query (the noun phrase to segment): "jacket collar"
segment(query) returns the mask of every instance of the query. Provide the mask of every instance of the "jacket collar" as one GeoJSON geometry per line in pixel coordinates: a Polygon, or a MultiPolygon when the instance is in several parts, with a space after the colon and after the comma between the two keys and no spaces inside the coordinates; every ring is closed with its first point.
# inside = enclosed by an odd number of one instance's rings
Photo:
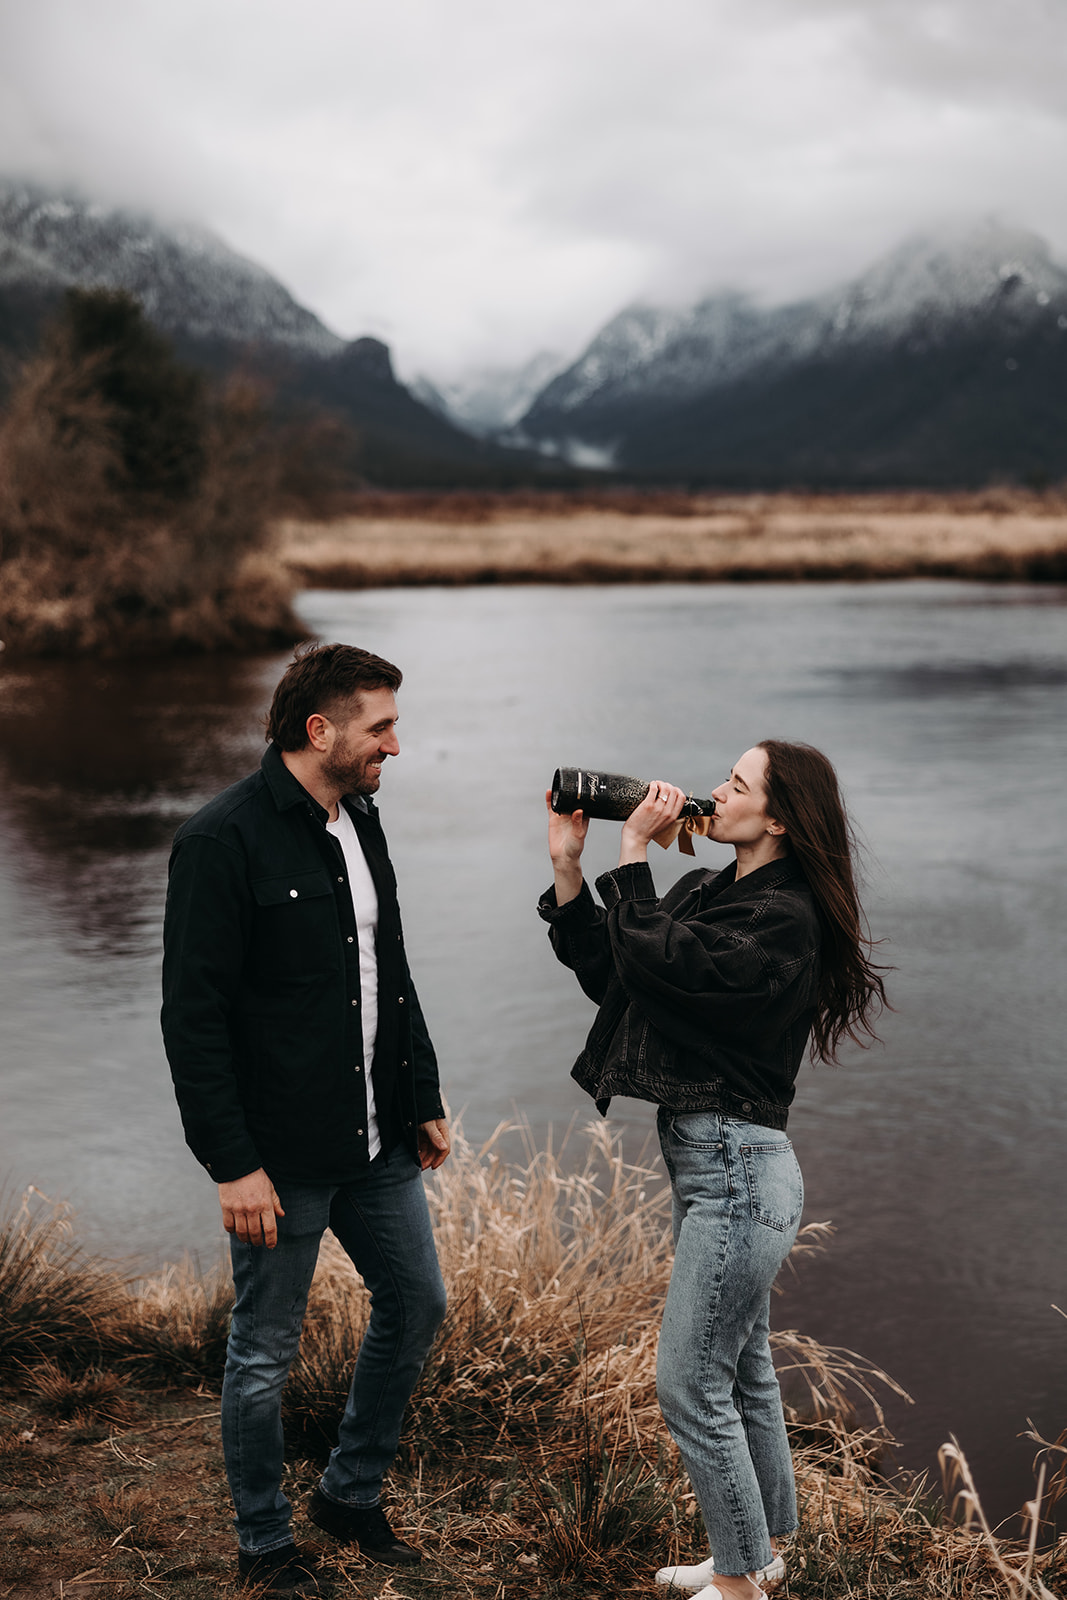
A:
{"type": "Polygon", "coordinates": [[[807,881],[795,857],[791,853],[765,864],[737,880],[736,875],[736,860],[723,869],[713,881],[714,896],[732,899],[745,897],[752,891],[765,892],[781,887],[784,883],[798,882],[806,885],[807,881]]]}
{"type": "MultiPolygon", "coordinates": [[[[280,750],[273,741],[265,751],[261,761],[261,770],[277,809],[282,812],[289,810],[298,805],[310,807],[312,813],[324,826],[328,820],[328,813],[297,779],[285,764],[280,750]]],[[[346,796],[346,810],[373,814],[376,808],[370,796],[346,796]]]]}

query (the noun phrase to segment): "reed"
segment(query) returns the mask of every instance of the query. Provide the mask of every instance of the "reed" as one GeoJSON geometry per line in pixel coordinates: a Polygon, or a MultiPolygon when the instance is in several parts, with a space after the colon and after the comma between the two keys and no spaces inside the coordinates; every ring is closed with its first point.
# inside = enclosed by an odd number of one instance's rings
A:
{"type": "Polygon", "coordinates": [[[70,1209],[53,1205],[31,1187],[0,1228],[0,1374],[9,1377],[35,1364],[61,1360],[65,1366],[83,1371],[100,1361],[108,1342],[103,1330],[117,1314],[126,1311],[125,1287],[120,1276],[84,1256],[74,1234],[70,1209]]]}

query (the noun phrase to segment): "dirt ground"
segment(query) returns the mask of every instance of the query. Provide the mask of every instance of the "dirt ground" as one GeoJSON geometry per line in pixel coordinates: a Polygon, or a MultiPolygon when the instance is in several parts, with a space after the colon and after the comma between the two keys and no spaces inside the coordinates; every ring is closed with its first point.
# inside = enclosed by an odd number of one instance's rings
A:
{"type": "MultiPolygon", "coordinates": [[[[77,1413],[65,1418],[47,1417],[30,1395],[0,1393],[0,1600],[129,1600],[149,1594],[184,1600],[251,1593],[236,1586],[236,1547],[219,1437],[219,1396],[204,1389],[155,1391],[124,1389],[109,1410],[77,1413]]],[[[294,1534],[303,1551],[317,1561],[324,1594],[360,1600],[432,1600],[455,1596],[492,1600],[575,1592],[539,1580],[535,1533],[506,1512],[492,1513],[483,1482],[462,1471],[431,1480],[418,1469],[394,1472],[394,1498],[385,1503],[394,1527],[424,1550],[422,1566],[401,1572],[370,1564],[335,1544],[305,1520],[300,1509],[318,1480],[320,1467],[298,1460],[289,1467],[284,1487],[295,1507],[294,1534]]],[[[611,1594],[634,1597],[648,1590],[623,1579],[611,1594]]],[[[582,1584],[582,1595],[593,1600],[599,1592],[582,1584]]]]}

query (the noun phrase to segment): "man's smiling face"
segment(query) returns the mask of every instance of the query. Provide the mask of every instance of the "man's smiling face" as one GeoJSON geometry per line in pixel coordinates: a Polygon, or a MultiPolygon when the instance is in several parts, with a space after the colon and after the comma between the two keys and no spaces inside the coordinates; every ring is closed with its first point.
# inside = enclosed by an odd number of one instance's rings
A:
{"type": "Polygon", "coordinates": [[[379,788],[382,763],[386,757],[398,755],[400,748],[395,729],[398,715],[395,697],[392,689],[381,688],[365,691],[337,711],[337,720],[326,719],[331,736],[329,748],[322,759],[321,774],[343,794],[373,794],[379,788]]]}

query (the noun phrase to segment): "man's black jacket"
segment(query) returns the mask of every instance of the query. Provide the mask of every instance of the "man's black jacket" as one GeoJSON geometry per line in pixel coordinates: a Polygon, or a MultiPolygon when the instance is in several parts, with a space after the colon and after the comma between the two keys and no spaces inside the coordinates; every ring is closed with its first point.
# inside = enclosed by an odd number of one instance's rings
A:
{"type": "MultiPolygon", "coordinates": [[[[347,873],[339,844],[325,829],[327,814],[291,774],[273,744],[264,755],[260,770],[222,792],[179,829],[172,852],[164,932],[163,1033],[188,1144],[218,1183],[264,1168],[270,1176],[310,1182],[343,1182],[358,1176],[368,1163],[358,944],[347,873]]],[[[404,1142],[417,1155],[419,1123],[443,1116],[436,1059],[408,971],[393,872],[377,812],[369,799],[365,807],[346,802],[378,893],[378,1024],[372,1078],[383,1149],[404,1142]]]]}

